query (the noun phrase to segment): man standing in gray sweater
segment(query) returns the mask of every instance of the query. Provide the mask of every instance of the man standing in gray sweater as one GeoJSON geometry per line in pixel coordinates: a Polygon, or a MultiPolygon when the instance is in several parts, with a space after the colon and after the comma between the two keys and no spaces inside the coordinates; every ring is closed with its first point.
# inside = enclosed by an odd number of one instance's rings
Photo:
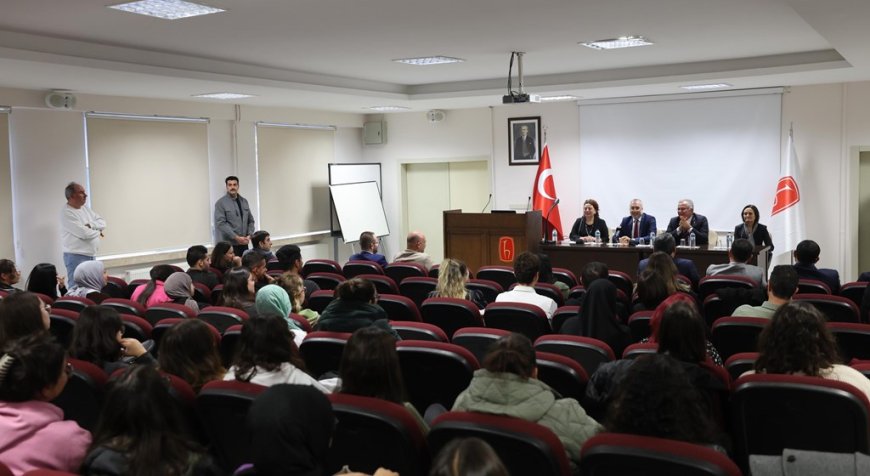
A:
{"type": "Polygon", "coordinates": [[[217,241],[228,241],[233,244],[234,251],[237,256],[241,256],[248,248],[250,241],[250,235],[255,231],[255,223],[247,200],[239,194],[239,181],[237,176],[228,176],[225,180],[227,194],[219,199],[215,204],[214,217],[217,241]]]}

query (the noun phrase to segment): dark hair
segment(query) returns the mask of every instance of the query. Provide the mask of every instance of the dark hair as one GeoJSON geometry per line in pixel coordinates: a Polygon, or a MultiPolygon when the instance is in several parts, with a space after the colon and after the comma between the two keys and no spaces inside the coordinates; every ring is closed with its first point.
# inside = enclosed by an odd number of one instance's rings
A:
{"type": "Polygon", "coordinates": [[[699,363],[706,360],[706,333],[705,324],[695,306],[687,302],[677,302],[667,308],[663,314],[658,329],[658,353],[665,353],[681,361],[693,363],[699,363]]]}
{"type": "Polygon", "coordinates": [[[59,297],[57,290],[58,280],[57,282],[58,274],[55,265],[48,263],[38,263],[30,272],[26,285],[27,291],[36,292],[46,295],[55,299],[59,297]]]}
{"type": "Polygon", "coordinates": [[[674,237],[669,233],[664,233],[657,236],[653,242],[653,251],[660,251],[665,253],[669,255],[675,251],[676,247],[676,242],[674,237]]]}
{"type": "Polygon", "coordinates": [[[254,250],[245,253],[242,258],[242,267],[247,269],[252,272],[254,268],[266,262],[266,257],[262,254],[254,250]]]}
{"type": "Polygon", "coordinates": [[[228,175],[225,179],[225,185],[228,184],[229,181],[236,181],[238,184],[239,180],[238,177],[233,175],[229,176],[228,175]]]}
{"type": "Polygon", "coordinates": [[[799,242],[795,249],[794,254],[795,259],[802,264],[812,264],[818,261],[820,254],[820,247],[815,241],[809,240],[804,240],[799,242]]]}
{"type": "Polygon", "coordinates": [[[342,378],[341,393],[377,398],[401,404],[407,401],[397,352],[395,345],[397,340],[392,334],[381,328],[371,326],[358,329],[352,335],[345,346],[341,359],[339,374],[342,378]]]}
{"type": "Polygon", "coordinates": [[[510,476],[504,465],[491,446],[481,439],[476,437],[467,438],[456,438],[448,442],[439,452],[434,459],[430,468],[429,476],[510,476]]]}
{"type": "Polygon", "coordinates": [[[491,345],[484,358],[482,367],[490,372],[499,373],[511,373],[527,379],[532,377],[536,364],[536,359],[531,341],[525,336],[515,332],[500,338],[491,345]]]}
{"type": "MultiPolygon", "coordinates": [[[[186,256],[186,261],[189,266],[192,267],[196,265],[196,263],[208,256],[208,252],[206,247],[202,245],[195,245],[188,248],[186,256]]],[[[226,253],[226,250],[223,252],[226,253]]]]}
{"type": "Polygon", "coordinates": [[[6,343],[27,335],[40,334],[46,331],[45,324],[42,319],[42,311],[43,303],[36,295],[30,292],[15,292],[0,301],[0,347],[6,343]]]}
{"type": "Polygon", "coordinates": [[[369,250],[373,248],[375,238],[374,233],[370,231],[365,231],[361,233],[359,240],[361,250],[369,250]]]}
{"type": "Polygon", "coordinates": [[[770,322],[760,333],[758,346],[760,354],[755,363],[755,371],[776,374],[801,373],[810,376],[819,376],[822,369],[827,369],[840,362],[836,341],[827,327],[824,315],[812,304],[798,301],[793,301],[779,307],[772,317],[770,322]]]}
{"type": "Polygon", "coordinates": [[[255,249],[259,248],[262,243],[270,236],[270,233],[264,230],[255,231],[251,236],[250,239],[253,248],[255,249]]]}
{"type": "Polygon", "coordinates": [[[539,272],[539,282],[548,283],[552,284],[556,281],[553,272],[551,261],[548,255],[542,253],[538,253],[537,256],[540,261],[539,272]]]}
{"type": "Polygon", "coordinates": [[[768,280],[770,290],[776,296],[783,299],[789,299],[794,295],[798,288],[799,281],[799,277],[794,267],[790,265],[775,265],[768,280]]]}
{"type": "Polygon", "coordinates": [[[170,393],[167,380],[152,366],[137,365],[128,368],[118,377],[110,379],[104,404],[94,434],[92,449],[106,447],[123,454],[126,461],[125,475],[137,476],[166,475],[179,476],[188,473],[189,466],[195,462],[190,453],[204,454],[204,450],[189,435],[189,429],[177,403],[170,393]]]}
{"type": "Polygon", "coordinates": [[[213,266],[217,268],[225,269],[232,266],[232,263],[227,263],[226,267],[223,262],[225,254],[231,249],[233,249],[233,245],[227,241],[219,241],[215,246],[212,251],[212,257],[211,261],[213,266]]]}
{"type": "Polygon", "coordinates": [[[598,202],[594,199],[589,198],[591,199],[587,199],[583,202],[584,206],[587,204],[591,205],[595,211],[594,216],[597,219],[599,216],[599,206],[598,202]]]}
{"type": "Polygon", "coordinates": [[[284,363],[289,363],[304,371],[305,367],[286,321],[282,317],[275,315],[266,315],[252,318],[243,323],[238,345],[238,350],[234,360],[235,372],[235,379],[246,382],[256,375],[258,367],[268,371],[275,371],[284,363]]]}
{"type": "Polygon", "coordinates": [[[5,259],[0,259],[0,275],[5,274],[10,274],[16,272],[16,266],[13,260],[5,259]]]}
{"type": "Polygon", "coordinates": [[[101,368],[105,363],[114,362],[120,359],[122,355],[121,345],[118,341],[117,333],[123,330],[123,322],[117,310],[107,306],[99,305],[95,306],[89,306],[82,310],[74,328],[69,352],[71,357],[93,363],[101,368]]]}
{"type": "Polygon", "coordinates": [[[536,274],[539,274],[540,266],[540,260],[536,254],[527,251],[520,254],[515,258],[513,267],[518,283],[523,284],[530,284],[534,279],[536,274]]]}
{"type": "Polygon", "coordinates": [[[377,293],[375,286],[369,281],[365,279],[356,277],[343,282],[336,287],[334,295],[339,298],[346,301],[355,301],[368,303],[374,301],[377,293]]]}
{"type": "Polygon", "coordinates": [[[161,370],[179,377],[189,383],[197,393],[201,387],[209,381],[221,379],[226,372],[222,364],[214,334],[209,325],[198,319],[185,319],[167,329],[160,343],[160,351],[158,361],[161,370]]]}
{"type": "Polygon", "coordinates": [[[296,260],[301,260],[301,251],[298,245],[282,245],[275,254],[277,259],[284,269],[292,268],[296,260]]]}
{"type": "Polygon", "coordinates": [[[740,263],[747,263],[752,256],[753,246],[747,239],[739,238],[732,243],[731,252],[733,258],[740,263]]]}
{"type": "Polygon", "coordinates": [[[616,394],[605,426],[606,431],[670,439],[699,444],[710,444],[716,441],[716,431],[703,396],[700,392],[690,381],[681,364],[671,357],[663,354],[652,354],[638,357],[628,369],[625,376],[617,387],[616,394]]]}
{"type": "Polygon", "coordinates": [[[584,287],[588,287],[592,282],[598,279],[609,279],[609,271],[608,267],[604,262],[592,261],[585,265],[581,273],[581,282],[584,287]]]}
{"type": "Polygon", "coordinates": [[[57,383],[64,369],[65,351],[49,333],[39,333],[25,336],[13,341],[6,342],[2,348],[2,356],[10,356],[11,360],[5,368],[0,366],[0,400],[8,402],[22,402],[38,398],[44,389],[57,383]]]}
{"type": "Polygon", "coordinates": [[[176,270],[171,265],[161,264],[151,268],[149,275],[150,275],[150,279],[143,291],[137,298],[136,301],[143,305],[146,305],[148,300],[156,290],[158,281],[163,282],[176,270]]]}
{"type": "Polygon", "coordinates": [[[748,208],[752,209],[754,213],[755,217],[754,221],[754,225],[758,225],[760,218],[759,210],[756,206],[752,204],[748,204],[741,209],[741,215],[740,217],[742,223],[743,219],[743,212],[748,208]]]}
{"type": "Polygon", "coordinates": [[[637,295],[639,300],[643,305],[644,309],[651,310],[656,308],[659,304],[676,291],[672,283],[665,279],[661,274],[654,270],[650,269],[645,269],[639,275],[636,288],[637,295]]]}
{"type": "Polygon", "coordinates": [[[248,281],[251,275],[249,270],[245,268],[237,268],[229,271],[224,275],[224,285],[221,297],[223,306],[232,307],[242,309],[242,305],[253,303],[255,299],[255,295],[251,293],[248,288],[248,281]]]}

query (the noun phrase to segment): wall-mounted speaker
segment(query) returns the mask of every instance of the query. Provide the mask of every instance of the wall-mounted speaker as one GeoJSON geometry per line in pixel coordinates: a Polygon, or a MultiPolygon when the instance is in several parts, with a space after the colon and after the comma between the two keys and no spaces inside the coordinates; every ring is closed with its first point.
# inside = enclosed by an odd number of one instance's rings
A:
{"type": "Polygon", "coordinates": [[[446,117],[446,111],[434,109],[427,112],[427,119],[429,123],[435,123],[442,122],[446,117]]]}
{"type": "Polygon", "coordinates": [[[72,93],[65,91],[50,91],[45,98],[45,102],[48,107],[54,109],[61,109],[70,110],[74,108],[76,104],[76,98],[72,93]]]}

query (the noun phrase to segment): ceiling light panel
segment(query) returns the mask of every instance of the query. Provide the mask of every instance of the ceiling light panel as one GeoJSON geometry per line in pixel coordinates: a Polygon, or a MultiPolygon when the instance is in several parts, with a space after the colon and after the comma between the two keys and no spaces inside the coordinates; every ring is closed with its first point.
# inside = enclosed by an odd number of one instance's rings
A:
{"type": "Polygon", "coordinates": [[[367,109],[382,112],[392,112],[405,111],[411,108],[400,106],[374,106],[367,109]]]}
{"type": "Polygon", "coordinates": [[[406,58],[392,60],[395,62],[413,65],[419,65],[423,66],[428,65],[445,64],[465,62],[464,59],[442,56],[434,56],[430,57],[406,58]]]}
{"type": "Polygon", "coordinates": [[[707,90],[724,89],[734,87],[730,84],[726,83],[717,83],[713,84],[705,84],[689,85],[681,86],[682,89],[693,91],[703,90],[707,90]]]}
{"type": "Polygon", "coordinates": [[[143,0],[121,4],[112,5],[107,8],[143,15],[172,20],[224,12],[225,10],[211,7],[181,0],[143,0]]]}
{"type": "Polygon", "coordinates": [[[654,43],[641,36],[624,36],[612,39],[600,40],[589,42],[580,42],[579,44],[586,47],[599,50],[606,49],[613,49],[637,47],[653,45],[654,43]]]}
{"type": "Polygon", "coordinates": [[[553,102],[560,101],[577,100],[581,98],[573,95],[558,95],[556,96],[541,96],[540,99],[543,102],[553,102]]]}
{"type": "Polygon", "coordinates": [[[215,93],[207,93],[203,94],[193,95],[193,97],[204,98],[221,99],[225,100],[232,99],[238,99],[254,97],[254,95],[240,93],[222,92],[215,93]]]}

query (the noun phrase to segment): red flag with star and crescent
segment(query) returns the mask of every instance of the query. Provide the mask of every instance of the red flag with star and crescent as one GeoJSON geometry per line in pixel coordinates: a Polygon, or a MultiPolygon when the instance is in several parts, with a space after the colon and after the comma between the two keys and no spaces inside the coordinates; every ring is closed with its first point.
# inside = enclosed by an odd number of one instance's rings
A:
{"type": "Polygon", "coordinates": [[[563,239],[562,226],[558,204],[554,205],[558,197],[556,191],[550,161],[548,149],[548,145],[545,144],[543,150],[541,158],[534,183],[533,198],[533,210],[541,210],[543,223],[542,226],[545,239],[549,240],[552,230],[556,230],[559,236],[559,240],[563,239]]]}

